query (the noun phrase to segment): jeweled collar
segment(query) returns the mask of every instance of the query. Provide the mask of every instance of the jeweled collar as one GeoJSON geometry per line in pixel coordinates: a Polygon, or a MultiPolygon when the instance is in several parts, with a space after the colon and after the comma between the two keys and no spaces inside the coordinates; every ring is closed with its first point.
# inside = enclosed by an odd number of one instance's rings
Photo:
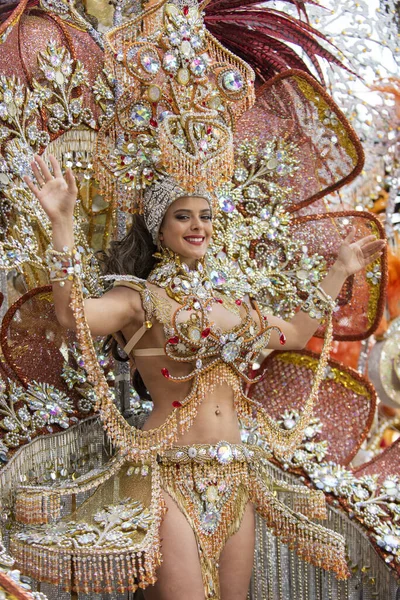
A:
{"type": "Polygon", "coordinates": [[[147,281],[165,289],[168,296],[180,304],[189,296],[195,296],[202,300],[205,300],[213,295],[212,284],[207,273],[203,258],[197,261],[194,269],[190,269],[188,265],[182,261],[180,257],[169,249],[163,248],[161,252],[158,252],[154,255],[159,261],[153,269],[148,277],[147,281]]]}

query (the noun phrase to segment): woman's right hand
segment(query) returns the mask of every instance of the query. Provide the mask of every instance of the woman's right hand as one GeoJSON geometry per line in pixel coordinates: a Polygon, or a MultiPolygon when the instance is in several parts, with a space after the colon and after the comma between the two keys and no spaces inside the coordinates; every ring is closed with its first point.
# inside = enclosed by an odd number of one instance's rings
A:
{"type": "Polygon", "coordinates": [[[32,169],[38,184],[39,185],[35,185],[30,177],[26,176],[23,178],[29,188],[36,197],[52,223],[56,223],[72,219],[73,213],[78,191],[75,179],[71,169],[67,169],[64,177],[62,174],[60,164],[54,156],[49,155],[49,160],[53,169],[53,176],[44,160],[39,156],[35,154],[35,161],[31,163],[32,169]]]}

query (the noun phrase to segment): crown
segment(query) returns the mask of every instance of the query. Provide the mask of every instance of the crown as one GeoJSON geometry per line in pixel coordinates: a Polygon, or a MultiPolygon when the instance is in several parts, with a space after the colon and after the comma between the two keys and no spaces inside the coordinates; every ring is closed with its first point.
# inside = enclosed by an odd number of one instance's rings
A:
{"type": "Polygon", "coordinates": [[[171,3],[162,0],[127,23],[108,32],[105,37],[105,68],[112,73],[119,96],[114,114],[102,127],[99,133],[96,151],[96,174],[105,199],[111,201],[118,197],[119,208],[131,212],[144,212],[144,202],[152,195],[145,192],[149,187],[170,177],[188,194],[196,193],[199,185],[203,186],[203,195],[212,191],[231,177],[234,167],[233,144],[233,131],[236,121],[254,102],[254,72],[245,62],[224,48],[205,28],[202,14],[197,5],[171,3]]]}

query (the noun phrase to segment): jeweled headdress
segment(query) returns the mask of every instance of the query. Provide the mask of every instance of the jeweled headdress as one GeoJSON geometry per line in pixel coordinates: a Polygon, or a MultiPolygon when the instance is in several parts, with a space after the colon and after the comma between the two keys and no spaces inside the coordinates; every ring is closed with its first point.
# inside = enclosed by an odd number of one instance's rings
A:
{"type": "Polygon", "coordinates": [[[97,174],[105,197],[110,200],[117,196],[120,208],[132,212],[143,212],[144,190],[169,175],[188,193],[193,193],[200,183],[211,193],[219,185],[230,178],[234,170],[233,131],[236,121],[254,102],[254,72],[245,62],[227,50],[205,29],[201,12],[195,2],[180,9],[178,4],[163,0],[122,26],[111,31],[105,36],[106,48],[105,65],[112,72],[116,82],[118,97],[114,116],[105,124],[100,132],[97,145],[97,174]]]}

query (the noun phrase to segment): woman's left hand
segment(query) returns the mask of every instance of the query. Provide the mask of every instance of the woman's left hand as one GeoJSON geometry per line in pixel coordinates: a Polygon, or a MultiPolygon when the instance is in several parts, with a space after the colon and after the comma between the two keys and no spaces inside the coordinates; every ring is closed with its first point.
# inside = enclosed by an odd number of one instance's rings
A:
{"type": "Polygon", "coordinates": [[[378,239],[373,235],[367,236],[355,242],[354,241],[356,231],[354,226],[340,246],[336,262],[336,266],[340,267],[345,272],[347,277],[356,273],[381,256],[386,243],[383,239],[378,239]]]}

